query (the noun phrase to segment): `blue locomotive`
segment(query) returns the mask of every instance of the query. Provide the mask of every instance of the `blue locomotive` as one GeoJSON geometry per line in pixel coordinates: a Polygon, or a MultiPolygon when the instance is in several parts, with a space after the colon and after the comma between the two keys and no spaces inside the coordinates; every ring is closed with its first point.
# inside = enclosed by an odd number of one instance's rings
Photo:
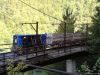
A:
{"type": "MultiPolygon", "coordinates": [[[[45,34],[31,35],[27,34],[29,35],[22,35],[16,34],[18,35],[14,35],[13,38],[13,44],[12,51],[21,52],[18,54],[22,54],[26,52],[24,51],[29,52],[30,52],[30,53],[34,51],[38,51],[45,50],[45,49],[58,47],[65,46],[64,43],[64,35],[62,34],[45,34]]],[[[77,44],[78,43],[79,44],[81,40],[83,44],[84,43],[85,37],[82,33],[73,33],[75,34],[71,33],[67,33],[66,35],[67,35],[66,39],[65,43],[66,41],[66,46],[70,45],[71,44],[77,44]]]]}
{"type": "Polygon", "coordinates": [[[23,50],[28,50],[28,52],[34,51],[36,50],[34,49],[36,49],[40,50],[45,48],[46,43],[46,39],[47,35],[45,34],[31,35],[27,34],[29,35],[23,35],[17,34],[13,36],[13,46],[12,51],[16,51],[21,52],[18,54],[21,54],[25,51],[23,50]],[[32,51],[30,51],[30,50],[31,50],[32,51]]]}

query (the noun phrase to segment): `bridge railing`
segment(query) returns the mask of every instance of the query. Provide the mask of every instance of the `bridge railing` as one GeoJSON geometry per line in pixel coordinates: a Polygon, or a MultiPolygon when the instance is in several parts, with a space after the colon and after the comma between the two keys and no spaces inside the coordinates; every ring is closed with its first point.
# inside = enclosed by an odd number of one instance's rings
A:
{"type": "MultiPolygon", "coordinates": [[[[45,53],[46,51],[56,50],[56,51],[59,51],[59,48],[62,49],[63,48],[64,50],[65,46],[64,47],[58,47],[57,48],[55,47],[55,48],[50,48],[50,49],[43,49],[43,50],[38,50],[31,47],[30,47],[30,50],[29,50],[29,48],[28,49],[27,48],[23,48],[23,50],[20,51],[20,50],[19,51],[12,51],[12,52],[2,53],[0,54],[0,59],[5,59],[6,58],[7,59],[7,58],[15,58],[19,56],[23,56],[23,55],[26,56],[27,59],[28,55],[34,53],[35,56],[37,56],[37,53],[42,52],[45,53]],[[30,52],[30,50],[33,50],[30,52]],[[23,52],[22,54],[21,52],[23,52]]],[[[74,48],[76,47],[79,46],[79,45],[66,46],[66,48],[70,48],[71,49],[73,46],[74,48]]],[[[82,50],[81,48],[80,50],[82,50]]],[[[80,45],[81,46],[81,45],[80,45]]],[[[82,47],[81,47],[82,48],[82,47]]]]}
{"type": "Polygon", "coordinates": [[[44,49],[40,50],[36,48],[35,49],[32,47],[31,47],[27,49],[28,48],[23,48],[23,50],[19,51],[21,50],[17,51],[14,51],[5,53],[1,53],[0,56],[0,67],[1,65],[4,70],[6,68],[3,66],[7,66],[9,64],[9,60],[11,60],[13,64],[16,62],[20,61],[21,60],[27,61],[27,60],[31,58],[35,58],[42,55],[51,55],[53,58],[53,55],[57,55],[55,56],[57,57],[63,54],[64,54],[64,55],[73,53],[78,52],[80,52],[84,50],[83,47],[83,46],[87,46],[84,44],[83,44],[79,43],[81,44],[77,43],[79,44],[75,43],[77,44],[70,43],[70,45],[68,45],[61,47],[60,46],[58,47],[48,49],[44,49]],[[77,47],[81,48],[79,50],[75,50],[72,48],[77,48],[77,47]]]}

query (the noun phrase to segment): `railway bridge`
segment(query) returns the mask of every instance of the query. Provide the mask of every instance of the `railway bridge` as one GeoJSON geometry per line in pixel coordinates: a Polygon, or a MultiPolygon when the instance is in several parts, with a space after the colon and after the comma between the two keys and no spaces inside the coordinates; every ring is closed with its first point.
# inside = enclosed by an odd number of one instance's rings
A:
{"type": "Polygon", "coordinates": [[[10,59],[13,63],[11,64],[19,63],[17,62],[24,61],[24,63],[31,65],[45,66],[46,65],[57,62],[64,60],[71,59],[77,57],[85,55],[83,56],[85,56],[89,54],[87,47],[87,46],[88,45],[79,43],[77,44],[71,44],[67,46],[60,47],[50,48],[43,50],[37,50],[39,51],[34,50],[34,52],[31,52],[31,53],[27,51],[27,49],[22,50],[26,53],[20,55],[16,54],[16,51],[11,52],[3,53],[0,54],[0,74],[5,74],[7,71],[7,67],[9,63],[8,62],[10,59]]]}

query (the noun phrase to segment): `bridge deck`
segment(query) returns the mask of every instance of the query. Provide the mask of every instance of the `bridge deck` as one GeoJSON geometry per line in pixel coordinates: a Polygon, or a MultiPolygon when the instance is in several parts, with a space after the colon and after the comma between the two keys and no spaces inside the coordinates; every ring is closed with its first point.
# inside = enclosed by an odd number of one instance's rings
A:
{"type": "Polygon", "coordinates": [[[26,52],[25,54],[21,55],[16,54],[16,52],[12,52],[4,53],[0,54],[0,71],[3,72],[1,71],[5,70],[4,65],[8,65],[10,60],[10,63],[12,61],[13,62],[17,62],[22,60],[26,63],[33,64],[41,63],[45,61],[51,60],[57,58],[67,55],[68,55],[79,52],[86,51],[86,46],[73,46],[71,47],[65,47],[53,48],[40,51],[38,51],[31,53],[26,52]]]}

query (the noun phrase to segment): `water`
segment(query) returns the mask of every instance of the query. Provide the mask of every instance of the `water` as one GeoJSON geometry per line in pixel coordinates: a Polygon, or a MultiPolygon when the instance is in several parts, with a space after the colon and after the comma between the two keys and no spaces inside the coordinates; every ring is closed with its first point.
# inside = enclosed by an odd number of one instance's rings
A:
{"type": "MultiPolygon", "coordinates": [[[[44,70],[39,69],[36,69],[22,73],[17,73],[14,75],[62,75],[64,74],[55,73],[57,72],[52,72],[44,70]]],[[[45,66],[44,67],[44,68],[48,68],[60,70],[65,71],[65,62],[63,62],[65,61],[61,62],[49,65],[45,66]]]]}

